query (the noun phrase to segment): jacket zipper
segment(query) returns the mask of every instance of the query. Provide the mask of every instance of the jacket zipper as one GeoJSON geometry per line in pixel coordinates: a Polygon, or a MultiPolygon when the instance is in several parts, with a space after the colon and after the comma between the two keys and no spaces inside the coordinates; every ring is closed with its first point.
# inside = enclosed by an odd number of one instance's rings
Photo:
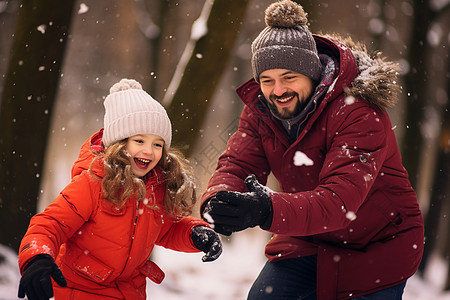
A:
{"type": "Polygon", "coordinates": [[[136,229],[139,213],[139,208],[140,204],[139,201],[136,201],[136,205],[135,216],[133,225],[132,236],[132,242],[133,242],[135,235],[136,229]]]}
{"type": "MultiPolygon", "coordinates": [[[[139,213],[139,205],[140,205],[139,201],[136,201],[136,207],[134,221],[132,226],[133,226],[132,230],[130,246],[128,256],[124,266],[120,274],[123,274],[127,268],[129,263],[131,259],[131,254],[134,242],[135,235],[136,231],[137,224],[139,213]]],[[[117,276],[120,277],[120,276],[121,275],[117,276]]]]}

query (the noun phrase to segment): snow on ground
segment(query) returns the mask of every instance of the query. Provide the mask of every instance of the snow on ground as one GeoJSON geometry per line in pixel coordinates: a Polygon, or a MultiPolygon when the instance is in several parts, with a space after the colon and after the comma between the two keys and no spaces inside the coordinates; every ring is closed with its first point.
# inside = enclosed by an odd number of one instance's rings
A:
{"type": "Polygon", "coordinates": [[[0,299],[2,300],[17,299],[17,291],[19,278],[19,269],[17,263],[17,254],[9,248],[2,245],[0,245],[0,299]]]}
{"type": "Polygon", "coordinates": [[[265,262],[264,251],[264,246],[270,236],[259,230],[253,229],[246,232],[233,234],[232,239],[222,236],[222,240],[224,248],[221,256],[216,261],[206,263],[201,261],[202,254],[189,254],[176,252],[162,248],[155,249],[153,259],[166,272],[166,278],[159,286],[149,281],[147,293],[149,299],[180,300],[178,299],[218,300],[245,299],[253,281],[259,273],[265,262]]]}
{"type": "MultiPolygon", "coordinates": [[[[153,251],[152,258],[166,273],[166,277],[160,285],[155,284],[149,280],[147,289],[148,299],[165,300],[244,300],[253,281],[257,276],[265,261],[264,252],[264,246],[269,237],[268,234],[258,229],[251,229],[233,235],[232,240],[222,236],[224,251],[222,255],[217,261],[206,263],[201,261],[202,253],[191,254],[176,252],[158,247],[153,251]]],[[[403,298],[405,300],[450,300],[450,292],[441,292],[447,273],[446,261],[436,256],[431,259],[430,265],[423,280],[418,276],[414,276],[408,281],[403,298]]],[[[19,278],[19,273],[17,265],[17,254],[8,248],[0,245],[0,257],[5,257],[5,261],[0,260],[0,300],[8,300],[17,299],[17,289],[19,278]]]]}

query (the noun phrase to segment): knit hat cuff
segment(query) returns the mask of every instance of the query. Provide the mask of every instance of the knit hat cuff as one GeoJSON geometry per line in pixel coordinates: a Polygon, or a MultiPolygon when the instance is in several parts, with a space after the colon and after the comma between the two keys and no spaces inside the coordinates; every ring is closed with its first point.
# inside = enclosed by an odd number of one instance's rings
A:
{"type": "Polygon", "coordinates": [[[273,45],[273,46],[261,48],[254,53],[252,57],[252,66],[254,78],[258,83],[260,74],[265,71],[271,69],[287,69],[299,73],[308,77],[315,81],[320,79],[322,69],[320,61],[316,53],[308,49],[282,45],[273,45]]]}
{"type": "Polygon", "coordinates": [[[170,148],[172,134],[170,121],[166,115],[162,113],[154,111],[142,111],[127,114],[117,119],[105,126],[103,137],[103,143],[107,146],[113,143],[138,134],[156,134],[164,139],[166,149],[170,148]]]}

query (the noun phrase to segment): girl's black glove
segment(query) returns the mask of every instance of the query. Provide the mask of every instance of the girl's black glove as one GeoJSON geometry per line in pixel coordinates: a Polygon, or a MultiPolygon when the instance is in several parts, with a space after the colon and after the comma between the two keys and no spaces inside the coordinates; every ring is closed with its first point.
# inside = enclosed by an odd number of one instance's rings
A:
{"type": "Polygon", "coordinates": [[[272,223],[273,215],[271,196],[272,191],[268,188],[258,182],[255,175],[250,175],[245,179],[245,183],[249,191],[245,193],[229,191],[220,191],[213,197],[209,199],[203,211],[203,218],[210,222],[215,231],[221,234],[229,236],[234,232],[240,231],[250,227],[260,226],[263,229],[269,229],[272,223]]]}
{"type": "Polygon", "coordinates": [[[50,255],[44,254],[36,256],[26,267],[20,280],[18,295],[19,298],[24,298],[25,294],[29,300],[47,300],[53,297],[53,291],[51,278],[53,278],[56,283],[62,287],[66,287],[67,285],[66,281],[61,271],[50,255]]]}
{"type": "Polygon", "coordinates": [[[222,244],[218,234],[213,230],[209,227],[200,225],[200,226],[193,227],[191,237],[193,243],[196,248],[206,253],[202,258],[203,262],[208,262],[216,260],[220,256],[222,252],[222,244]]]}

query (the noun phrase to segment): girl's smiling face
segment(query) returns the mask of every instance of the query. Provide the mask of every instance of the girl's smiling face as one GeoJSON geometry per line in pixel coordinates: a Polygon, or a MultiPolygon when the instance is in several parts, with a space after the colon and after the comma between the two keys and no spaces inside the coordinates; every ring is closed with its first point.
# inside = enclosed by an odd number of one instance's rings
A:
{"type": "Polygon", "coordinates": [[[162,156],[164,141],[160,136],[152,134],[139,134],[128,138],[126,145],[126,150],[129,154],[130,161],[133,174],[138,177],[143,177],[158,164],[162,156]]]}

